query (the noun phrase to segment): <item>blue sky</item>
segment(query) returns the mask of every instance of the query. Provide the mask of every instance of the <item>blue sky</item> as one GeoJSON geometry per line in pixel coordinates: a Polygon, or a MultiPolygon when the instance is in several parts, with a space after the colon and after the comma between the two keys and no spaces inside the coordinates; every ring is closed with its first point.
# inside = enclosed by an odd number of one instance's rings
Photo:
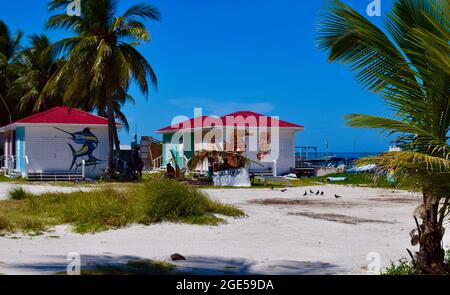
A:
{"type": "MultiPolygon", "coordinates": [[[[317,146],[323,151],[325,140],[329,141],[330,150],[338,152],[386,151],[389,142],[384,136],[373,130],[349,128],[345,126],[343,115],[351,113],[363,113],[381,115],[388,115],[389,111],[380,97],[372,95],[358,85],[347,67],[336,64],[328,64],[326,55],[317,48],[314,42],[317,25],[325,0],[248,0],[244,1],[230,0],[154,0],[149,2],[160,8],[163,18],[160,23],[147,23],[153,37],[151,42],[140,47],[140,51],[145,55],[155,69],[159,79],[158,91],[152,91],[147,101],[134,86],[129,90],[138,102],[134,105],[128,105],[123,109],[129,119],[131,127],[130,133],[121,132],[121,143],[129,143],[136,129],[139,135],[156,135],[154,131],[170,124],[173,117],[179,115],[193,117],[193,107],[203,107],[204,114],[221,115],[240,110],[250,110],[276,116],[305,126],[305,131],[297,136],[297,145],[317,146]]],[[[47,0],[23,0],[19,1],[3,1],[0,16],[13,30],[22,29],[27,35],[45,32],[44,23],[50,15],[46,8],[47,0]]],[[[370,0],[347,0],[343,2],[364,13],[370,0]]],[[[46,31],[53,41],[66,35],[63,31],[46,31]]],[[[119,0],[119,11],[139,1],[129,0],[119,0]]],[[[389,10],[392,0],[381,0],[383,14],[389,10]]],[[[381,18],[374,17],[373,22],[381,23],[381,18]]]]}

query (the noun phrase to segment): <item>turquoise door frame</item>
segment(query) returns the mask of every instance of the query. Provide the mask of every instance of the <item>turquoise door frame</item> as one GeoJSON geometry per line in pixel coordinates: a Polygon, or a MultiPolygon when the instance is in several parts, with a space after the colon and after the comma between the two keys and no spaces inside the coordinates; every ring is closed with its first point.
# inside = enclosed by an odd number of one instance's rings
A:
{"type": "Polygon", "coordinates": [[[25,128],[23,127],[17,127],[15,131],[16,137],[15,139],[16,143],[16,160],[15,158],[16,163],[15,167],[17,171],[25,172],[26,167],[25,162],[25,128]]]}

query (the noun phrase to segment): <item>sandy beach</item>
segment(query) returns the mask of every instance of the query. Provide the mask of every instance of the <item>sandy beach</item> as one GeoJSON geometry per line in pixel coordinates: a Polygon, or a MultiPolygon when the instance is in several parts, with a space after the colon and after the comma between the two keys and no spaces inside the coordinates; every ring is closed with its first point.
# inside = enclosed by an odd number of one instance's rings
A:
{"type": "MultiPolygon", "coordinates": [[[[48,274],[66,270],[66,255],[72,251],[81,254],[82,265],[121,263],[133,259],[152,259],[170,261],[170,254],[179,253],[187,257],[186,261],[176,263],[178,271],[201,274],[365,274],[367,269],[367,255],[372,252],[380,253],[382,267],[388,266],[391,261],[407,256],[406,248],[412,249],[408,232],[414,227],[412,212],[420,201],[417,195],[405,191],[328,185],[311,187],[315,191],[324,191],[324,196],[303,195],[306,188],[290,188],[285,192],[269,189],[213,189],[205,190],[212,198],[235,205],[244,210],[249,217],[237,219],[226,218],[227,223],[219,226],[202,226],[165,223],[148,226],[136,225],[121,229],[86,235],[72,233],[69,226],[58,226],[51,231],[39,236],[10,235],[0,238],[0,274],[48,274]],[[335,194],[343,197],[336,200],[335,194]]],[[[29,186],[30,191],[55,190],[69,191],[77,188],[65,188],[38,186],[29,186]]],[[[0,184],[0,198],[4,196],[8,184],[0,184]]],[[[445,244],[449,243],[447,234],[445,244]]]]}

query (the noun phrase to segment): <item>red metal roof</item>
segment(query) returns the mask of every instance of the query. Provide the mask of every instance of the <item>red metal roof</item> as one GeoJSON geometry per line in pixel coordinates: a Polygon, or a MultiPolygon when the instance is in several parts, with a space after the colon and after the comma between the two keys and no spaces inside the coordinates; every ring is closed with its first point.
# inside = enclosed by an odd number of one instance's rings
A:
{"type": "MultiPolygon", "coordinates": [[[[62,106],[60,107],[56,107],[43,112],[38,113],[25,118],[19,120],[15,122],[10,125],[22,124],[62,124],[85,125],[108,125],[108,119],[103,117],[97,116],[79,109],[62,106]]],[[[8,127],[9,125],[2,127],[4,128],[8,127]]],[[[121,124],[115,123],[119,126],[121,124]]]]}
{"type": "Polygon", "coordinates": [[[204,128],[206,129],[219,126],[238,126],[242,127],[246,126],[251,127],[273,127],[286,128],[303,129],[304,127],[300,125],[280,120],[253,112],[249,111],[239,111],[221,117],[205,116],[194,118],[157,130],[158,133],[170,132],[180,130],[187,130],[200,128],[204,128]]]}

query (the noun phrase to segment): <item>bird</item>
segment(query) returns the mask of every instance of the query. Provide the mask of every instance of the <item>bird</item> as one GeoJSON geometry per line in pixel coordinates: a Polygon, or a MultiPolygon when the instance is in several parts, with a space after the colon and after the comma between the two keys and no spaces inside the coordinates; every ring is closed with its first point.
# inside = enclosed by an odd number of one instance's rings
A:
{"type": "Polygon", "coordinates": [[[315,195],[319,195],[320,191],[318,190],[315,195]]]}
{"type": "Polygon", "coordinates": [[[287,191],[287,189],[282,189],[281,192],[283,192],[283,193],[287,191]]]}
{"type": "Polygon", "coordinates": [[[320,194],[322,197],[324,194],[323,190],[320,194]]]}
{"type": "Polygon", "coordinates": [[[314,193],[310,188],[310,193],[313,194],[314,193]]]}
{"type": "Polygon", "coordinates": [[[306,190],[303,195],[304,196],[308,196],[306,195],[308,194],[306,190]]]}
{"type": "Polygon", "coordinates": [[[275,187],[273,186],[272,185],[271,190],[274,190],[275,187]]]}
{"type": "Polygon", "coordinates": [[[337,199],[342,197],[341,196],[335,194],[335,198],[337,199]]]}

